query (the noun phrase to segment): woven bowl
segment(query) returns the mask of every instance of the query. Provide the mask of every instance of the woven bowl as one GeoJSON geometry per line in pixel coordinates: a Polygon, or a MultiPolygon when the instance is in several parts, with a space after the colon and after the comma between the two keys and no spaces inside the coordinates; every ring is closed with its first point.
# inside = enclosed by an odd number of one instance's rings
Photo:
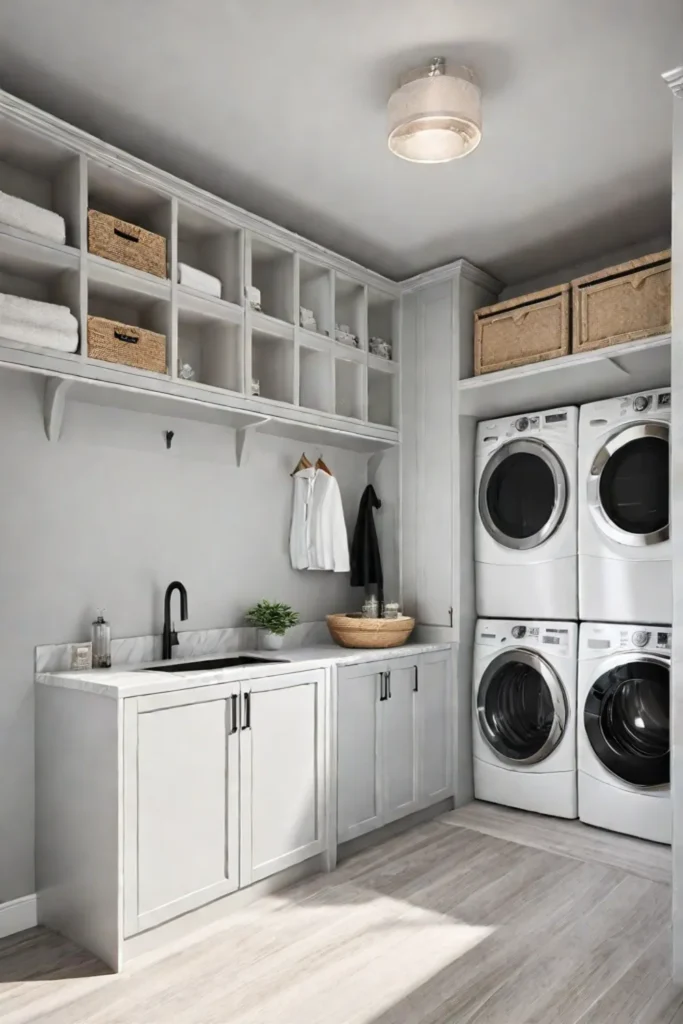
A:
{"type": "Polygon", "coordinates": [[[399,647],[406,643],[415,626],[415,619],[405,616],[394,619],[372,619],[364,618],[359,615],[334,614],[327,616],[327,623],[331,636],[337,644],[349,648],[370,648],[377,649],[399,647]]]}

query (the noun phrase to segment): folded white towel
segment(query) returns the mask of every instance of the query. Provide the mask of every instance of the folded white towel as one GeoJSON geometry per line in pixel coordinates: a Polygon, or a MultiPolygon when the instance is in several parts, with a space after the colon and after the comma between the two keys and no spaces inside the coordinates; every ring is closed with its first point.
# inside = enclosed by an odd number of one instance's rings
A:
{"type": "Polygon", "coordinates": [[[185,286],[221,299],[222,289],[222,285],[219,279],[198,269],[181,262],[178,262],[178,279],[179,283],[185,286]]]}
{"type": "Polygon", "coordinates": [[[14,321],[0,319],[0,338],[10,341],[28,345],[70,353],[76,352],[78,345],[78,331],[57,330],[14,321]]]}
{"type": "Polygon", "coordinates": [[[63,245],[66,239],[65,222],[60,215],[19,198],[0,191],[0,223],[31,233],[63,245]]]}
{"type": "Polygon", "coordinates": [[[8,294],[0,293],[0,321],[6,320],[30,324],[36,326],[51,328],[59,331],[68,332],[77,331],[78,327],[77,320],[68,307],[8,294]]]}

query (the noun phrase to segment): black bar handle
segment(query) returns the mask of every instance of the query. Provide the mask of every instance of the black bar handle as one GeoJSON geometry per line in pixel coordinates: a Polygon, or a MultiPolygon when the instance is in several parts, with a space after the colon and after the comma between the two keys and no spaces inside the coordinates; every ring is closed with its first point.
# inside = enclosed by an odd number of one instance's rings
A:
{"type": "Polygon", "coordinates": [[[381,671],[380,676],[380,701],[384,701],[387,699],[385,687],[386,685],[386,673],[381,671]]]}
{"type": "Polygon", "coordinates": [[[114,234],[126,240],[131,241],[137,243],[141,239],[130,234],[125,232],[118,228],[114,228],[114,234]]]}
{"type": "Polygon", "coordinates": [[[114,331],[114,336],[115,338],[124,342],[129,343],[135,344],[139,341],[139,337],[118,331],[114,331]]]}
{"type": "Polygon", "coordinates": [[[418,692],[419,688],[419,669],[416,664],[415,669],[414,686],[413,688],[414,692],[418,692]]]}
{"type": "Polygon", "coordinates": [[[251,728],[251,704],[250,699],[251,695],[249,691],[244,694],[244,710],[242,726],[243,730],[251,728]]]}
{"type": "Polygon", "coordinates": [[[237,720],[238,716],[238,701],[237,694],[231,694],[231,722],[230,735],[235,734],[238,730],[238,724],[237,720]]]}
{"type": "Polygon", "coordinates": [[[392,696],[391,687],[391,671],[386,671],[386,689],[387,696],[390,700],[392,696]]]}

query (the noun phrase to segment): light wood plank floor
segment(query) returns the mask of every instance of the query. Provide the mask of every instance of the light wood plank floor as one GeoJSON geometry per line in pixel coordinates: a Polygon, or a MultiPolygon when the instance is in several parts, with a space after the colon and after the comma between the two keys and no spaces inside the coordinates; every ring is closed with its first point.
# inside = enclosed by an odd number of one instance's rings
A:
{"type": "Polygon", "coordinates": [[[667,850],[603,834],[579,825],[474,804],[345,860],[334,874],[312,878],[285,892],[265,899],[156,956],[141,958],[116,977],[95,960],[55,934],[39,928],[0,943],[0,1021],[9,1024],[371,1024],[683,1024],[683,991],[670,983],[670,893],[667,850]]]}

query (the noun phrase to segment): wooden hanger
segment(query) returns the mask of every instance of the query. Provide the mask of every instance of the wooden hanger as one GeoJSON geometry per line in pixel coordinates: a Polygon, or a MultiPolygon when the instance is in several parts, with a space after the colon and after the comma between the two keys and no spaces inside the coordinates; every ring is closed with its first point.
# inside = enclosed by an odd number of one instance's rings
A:
{"type": "Polygon", "coordinates": [[[320,470],[326,473],[331,476],[333,476],[331,471],[326,464],[322,458],[322,456],[320,456],[315,464],[315,468],[320,470]]]}
{"type": "Polygon", "coordinates": [[[304,469],[312,468],[312,463],[308,459],[304,451],[291,475],[292,477],[300,471],[304,469]]]}

